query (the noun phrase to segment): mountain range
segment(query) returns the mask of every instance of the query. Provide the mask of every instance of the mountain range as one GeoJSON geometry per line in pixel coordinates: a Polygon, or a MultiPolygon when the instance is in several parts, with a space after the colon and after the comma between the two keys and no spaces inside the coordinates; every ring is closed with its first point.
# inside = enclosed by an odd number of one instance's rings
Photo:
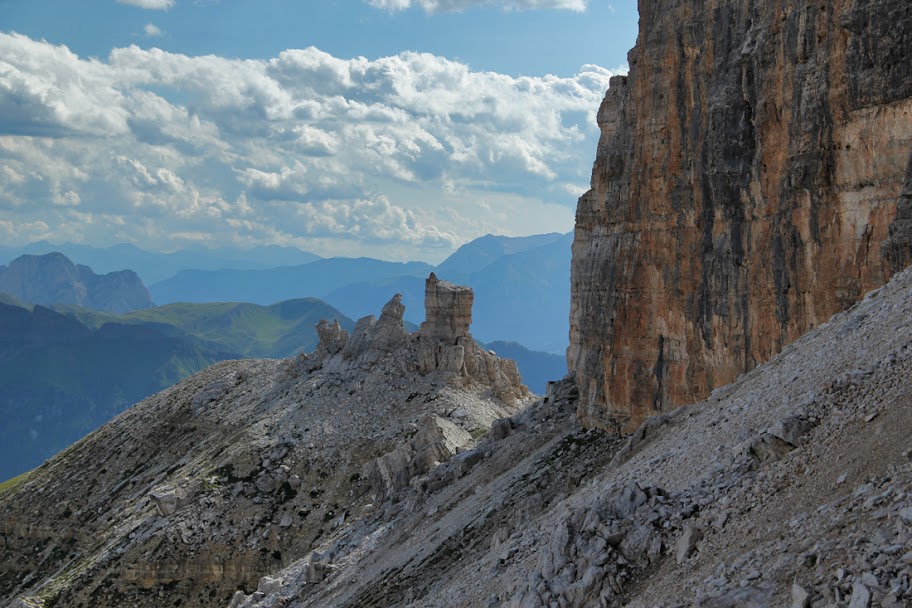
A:
{"type": "Polygon", "coordinates": [[[267,305],[286,300],[310,297],[322,299],[354,319],[376,312],[394,292],[403,294],[406,321],[416,324],[423,318],[423,280],[432,270],[445,279],[473,287],[479,297],[473,326],[476,337],[483,341],[515,341],[535,351],[564,355],[568,342],[570,312],[568,298],[572,234],[553,233],[526,237],[511,237],[487,235],[465,244],[436,267],[422,262],[388,262],[367,258],[322,258],[296,249],[275,247],[249,250],[188,250],[167,254],[155,254],[124,244],[102,249],[70,244],[56,246],[39,242],[14,251],[41,251],[52,247],[71,252],[80,263],[99,262],[98,268],[132,268],[147,282],[153,301],[159,305],[181,302],[245,302],[267,305]]]}
{"type": "MultiPolygon", "coordinates": [[[[355,322],[334,307],[314,297],[288,300],[265,306],[247,302],[177,303],[156,307],[135,295],[148,294],[136,274],[129,271],[116,271],[99,278],[90,268],[75,265],[59,252],[39,256],[25,255],[13,261],[1,278],[14,285],[13,294],[0,293],[0,324],[4,327],[0,395],[4,402],[0,476],[3,480],[36,465],[100,425],[131,404],[220,360],[253,357],[283,358],[315,349],[318,341],[315,325],[322,320],[339,320],[343,329],[353,331],[355,322]],[[109,311],[132,301],[143,308],[119,315],[109,311]],[[108,289],[86,289],[101,283],[108,289]],[[110,278],[127,277],[130,281],[114,281],[110,278]]],[[[560,378],[567,372],[564,358],[556,355],[532,351],[514,342],[496,341],[486,346],[516,361],[523,378],[535,392],[544,393],[548,381],[560,378]]],[[[311,277],[346,276],[378,269],[399,269],[403,266],[370,260],[339,260],[316,261],[311,277]]],[[[390,298],[396,285],[377,286],[377,294],[390,298]]],[[[425,302],[416,298],[413,309],[421,313],[425,302]]]]}
{"type": "Polygon", "coordinates": [[[70,243],[53,244],[45,241],[39,241],[20,247],[0,247],[0,264],[7,264],[14,259],[23,255],[42,255],[53,252],[59,252],[71,259],[88,266],[101,273],[130,269],[137,273],[146,285],[165,280],[186,269],[258,269],[303,264],[320,259],[318,255],[295,248],[273,245],[246,249],[225,247],[219,248],[196,247],[167,253],[153,252],[139,248],[132,244],[122,243],[102,248],[70,243]]]}
{"type": "MultiPolygon", "coordinates": [[[[712,3],[643,1],[627,76],[615,75],[596,115],[601,132],[589,190],[578,202],[571,263],[569,374],[535,399],[521,383],[515,367],[472,339],[474,292],[431,275],[425,281],[425,319],[417,333],[405,330],[403,300],[395,296],[348,333],[335,323],[320,323],[317,350],[286,360],[223,361],[138,404],[35,470],[0,485],[0,600],[14,606],[301,608],[601,607],[660,608],[908,608],[912,603],[912,125],[912,11],[907,3],[887,1],[719,0],[712,3]]],[[[479,272],[488,270],[529,250],[503,255],[479,272]]]]}

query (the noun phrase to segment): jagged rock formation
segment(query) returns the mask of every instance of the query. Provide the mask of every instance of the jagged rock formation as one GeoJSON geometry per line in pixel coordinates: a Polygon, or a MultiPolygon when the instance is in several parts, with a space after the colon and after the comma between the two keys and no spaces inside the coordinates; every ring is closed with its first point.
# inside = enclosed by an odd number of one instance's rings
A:
{"type": "MultiPolygon", "coordinates": [[[[583,428],[575,415],[579,394],[572,379],[555,383],[545,399],[495,424],[486,438],[400,491],[400,503],[372,506],[359,521],[338,530],[309,552],[261,580],[257,592],[235,594],[230,608],[385,607],[561,607],[625,606],[647,608],[800,606],[804,608],[873,607],[904,608],[912,603],[912,395],[912,271],[904,271],[883,288],[785,348],[781,354],[701,402],[649,420],[625,441],[613,433],[583,428]]],[[[410,453],[426,443],[417,432],[410,453]]]]}
{"type": "MultiPolygon", "coordinates": [[[[272,589],[260,578],[320,546],[325,539],[376,510],[408,510],[405,494],[425,485],[451,459],[468,466],[463,456],[493,424],[530,401],[513,365],[480,350],[466,330],[442,343],[425,334],[409,335],[403,327],[403,304],[397,295],[383,309],[379,319],[363,318],[350,336],[336,323],[316,326],[321,340],[316,352],[286,360],[245,360],[218,364],[140,403],[0,493],[0,606],[22,596],[34,605],[81,606],[226,606],[236,590],[272,589]],[[430,345],[435,354],[463,348],[462,366],[448,353],[433,367],[419,361],[419,353],[430,345]]],[[[445,287],[461,294],[459,302],[438,297],[437,319],[471,318],[461,288],[445,287]]],[[[313,559],[306,577],[316,583],[332,569],[313,559]]]]}
{"type": "Polygon", "coordinates": [[[721,0],[710,2],[641,0],[638,46],[629,54],[630,75],[613,79],[597,118],[602,131],[590,191],[579,200],[572,266],[571,343],[567,356],[582,393],[580,415],[589,424],[633,430],[644,418],[697,400],[774,355],[782,347],[852,303],[910,262],[912,173],[912,10],[907,2],[844,0],[822,3],[805,0],[721,0]]]}
{"type": "Polygon", "coordinates": [[[89,267],[75,264],[59,252],[43,255],[24,255],[11,262],[8,266],[0,266],[0,292],[9,294],[26,303],[43,305],[68,304],[110,312],[119,313],[148,308],[153,305],[150,294],[136,273],[130,270],[117,271],[102,275],[95,274],[89,267]]]}

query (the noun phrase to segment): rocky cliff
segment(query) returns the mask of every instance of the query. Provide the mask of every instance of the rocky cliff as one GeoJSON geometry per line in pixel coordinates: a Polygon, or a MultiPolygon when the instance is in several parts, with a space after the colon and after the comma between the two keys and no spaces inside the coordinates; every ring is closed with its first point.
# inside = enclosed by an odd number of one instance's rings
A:
{"type": "Polygon", "coordinates": [[[0,266],[0,292],[9,294],[26,303],[48,306],[56,304],[70,304],[109,312],[120,313],[147,308],[153,305],[148,291],[137,274],[129,269],[98,275],[86,266],[75,264],[61,253],[50,253],[43,255],[24,255],[11,262],[8,266],[0,266]]]}
{"type": "Polygon", "coordinates": [[[887,0],[769,0],[640,0],[640,29],[637,44],[629,55],[630,75],[613,79],[597,118],[602,131],[590,189],[578,202],[571,282],[571,340],[567,361],[581,391],[580,415],[587,424],[632,430],[647,417],[697,400],[777,353],[782,347],[852,303],[909,263],[912,221],[912,4],[887,0]]]}

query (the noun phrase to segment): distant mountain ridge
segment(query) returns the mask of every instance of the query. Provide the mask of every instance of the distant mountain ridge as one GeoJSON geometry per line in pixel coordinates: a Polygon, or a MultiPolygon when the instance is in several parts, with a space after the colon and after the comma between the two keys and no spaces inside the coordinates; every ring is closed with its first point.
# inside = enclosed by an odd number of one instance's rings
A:
{"type": "MultiPolygon", "coordinates": [[[[403,293],[406,322],[419,324],[423,316],[423,280],[433,269],[441,278],[473,287],[479,295],[472,332],[482,341],[514,341],[534,350],[563,356],[569,343],[569,289],[572,234],[551,233],[521,237],[486,235],[465,244],[436,267],[420,262],[396,263],[367,258],[320,258],[304,263],[293,263],[302,256],[318,257],[292,248],[260,248],[251,250],[251,264],[268,259],[282,264],[271,268],[244,269],[237,265],[220,269],[202,268],[216,252],[238,256],[235,250],[204,250],[197,255],[198,267],[179,271],[176,275],[149,285],[153,300],[159,304],[182,302],[247,302],[267,306],[277,302],[309,297],[320,298],[354,319],[376,312],[394,293],[403,293]]],[[[175,260],[189,251],[170,254],[153,254],[122,244],[103,250],[76,246],[89,256],[118,251],[125,262],[140,254],[175,260]]]]}
{"type": "Polygon", "coordinates": [[[152,307],[150,294],[137,274],[131,270],[122,270],[99,275],[87,266],[75,264],[62,253],[53,252],[45,255],[24,255],[14,260],[7,266],[0,266],[0,291],[26,303],[42,305],[69,304],[117,313],[152,307]]]}
{"type": "Polygon", "coordinates": [[[174,328],[187,335],[244,357],[271,358],[282,358],[315,349],[319,340],[314,326],[321,320],[338,320],[343,328],[349,331],[354,329],[354,321],[323,301],[314,297],[284,301],[268,306],[246,303],[229,302],[223,303],[176,303],[120,315],[110,315],[73,307],[55,307],[56,311],[75,318],[90,328],[99,329],[107,324],[144,325],[152,324],[174,328]]]}
{"type": "Polygon", "coordinates": [[[549,245],[561,239],[566,235],[559,233],[549,233],[522,237],[511,237],[488,234],[463,245],[443,262],[436,267],[436,272],[443,275],[450,274],[458,275],[478,272],[505,256],[516,254],[549,245]]]}
{"type": "MultiPolygon", "coordinates": [[[[569,328],[569,291],[572,233],[515,239],[520,243],[512,244],[512,238],[487,235],[465,245],[433,270],[440,278],[472,287],[477,295],[473,316],[473,336],[484,342],[502,340],[517,342],[533,350],[563,355],[568,344],[569,328]],[[477,271],[460,273],[453,269],[467,267],[467,260],[476,260],[480,267],[477,271]]],[[[354,318],[359,318],[382,306],[391,293],[402,293],[406,320],[418,323],[423,315],[423,280],[412,275],[368,280],[343,286],[319,297],[354,318]]]]}
{"type": "Polygon", "coordinates": [[[264,305],[270,305],[280,301],[304,297],[320,297],[334,290],[348,284],[402,276],[425,277],[434,269],[431,265],[421,262],[389,262],[368,258],[331,258],[318,260],[304,265],[279,267],[260,270],[222,270],[214,271],[192,270],[182,271],[173,278],[151,285],[150,289],[156,302],[163,304],[178,302],[211,302],[218,301],[247,302],[264,305]]]}
{"type": "Polygon", "coordinates": [[[257,269],[304,264],[321,259],[318,255],[292,247],[273,245],[245,249],[224,247],[218,248],[195,247],[166,253],[148,251],[127,243],[122,243],[102,248],[70,243],[56,244],[41,241],[18,247],[0,247],[0,263],[6,263],[25,254],[38,255],[54,252],[60,252],[81,264],[89,266],[100,274],[128,268],[136,272],[147,286],[172,277],[182,270],[195,269],[209,270],[228,269],[257,269]]]}

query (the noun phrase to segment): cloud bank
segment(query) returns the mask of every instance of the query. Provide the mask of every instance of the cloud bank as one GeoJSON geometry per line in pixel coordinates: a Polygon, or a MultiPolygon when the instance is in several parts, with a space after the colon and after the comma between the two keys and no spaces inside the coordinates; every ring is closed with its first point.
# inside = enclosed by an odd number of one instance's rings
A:
{"type": "Polygon", "coordinates": [[[571,77],[518,77],[475,71],[461,63],[429,54],[407,53],[375,60],[337,58],[315,48],[289,50],[267,61],[188,56],[134,46],[113,50],[106,60],[80,58],[67,48],[15,34],[0,34],[0,212],[6,221],[0,229],[8,243],[44,239],[105,242],[130,241],[150,247],[178,247],[190,241],[243,244],[272,243],[293,244],[325,254],[438,258],[457,244],[486,232],[525,233],[571,227],[574,192],[582,193],[588,179],[597,131],[593,119],[612,72],[590,64],[571,77]]]}
{"type": "Polygon", "coordinates": [[[166,10],[172,8],[175,4],[177,0],[115,0],[119,3],[129,5],[148,10],[166,10]]]}
{"type": "Polygon", "coordinates": [[[368,4],[376,8],[392,11],[400,11],[415,7],[420,7],[429,13],[444,12],[455,12],[482,6],[490,6],[499,7],[505,10],[560,9],[582,12],[586,10],[589,0],[367,0],[368,4]]]}

